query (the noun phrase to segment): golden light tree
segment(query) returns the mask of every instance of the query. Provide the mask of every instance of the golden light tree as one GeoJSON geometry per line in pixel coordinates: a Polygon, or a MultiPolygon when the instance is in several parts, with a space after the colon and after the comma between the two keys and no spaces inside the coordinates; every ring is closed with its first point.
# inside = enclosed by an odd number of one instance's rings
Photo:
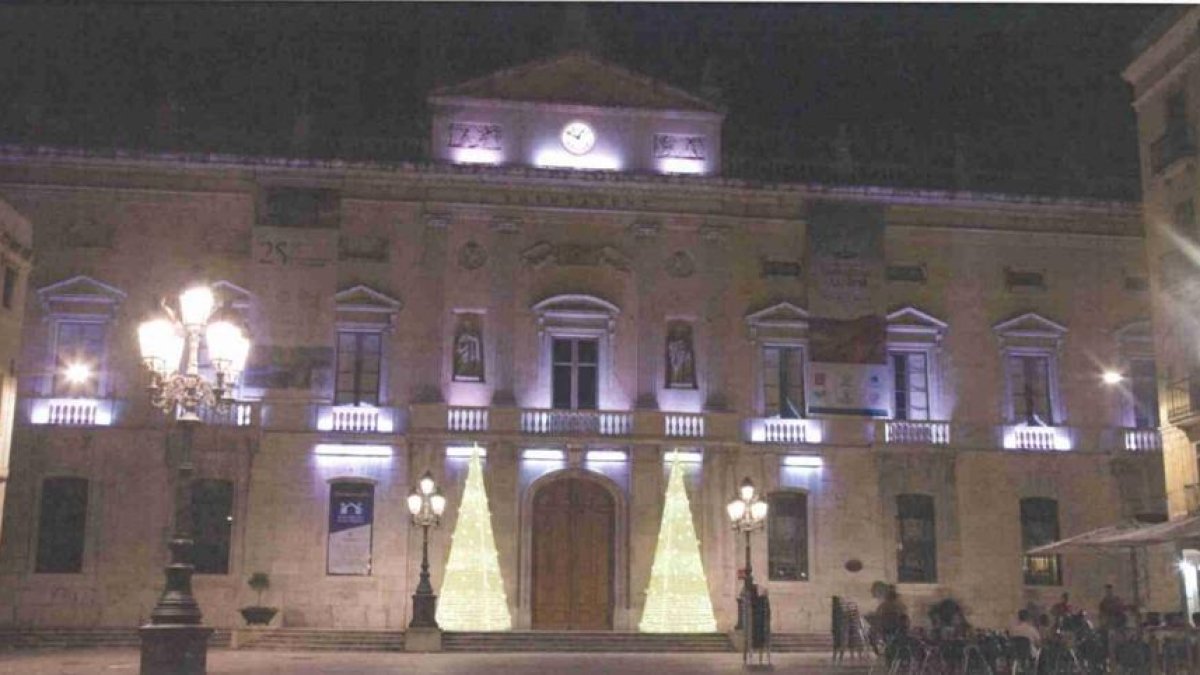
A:
{"type": "Polygon", "coordinates": [[[716,632],[716,622],[690,506],[677,453],[672,453],[671,466],[662,518],[643,616],[639,626],[641,631],[659,633],[716,632]]]}
{"type": "Polygon", "coordinates": [[[456,523],[436,614],[437,621],[444,630],[461,631],[501,631],[511,629],[511,619],[499,566],[488,502],[482,476],[482,465],[478,452],[473,452],[469,462],[466,484],[456,523]]]}

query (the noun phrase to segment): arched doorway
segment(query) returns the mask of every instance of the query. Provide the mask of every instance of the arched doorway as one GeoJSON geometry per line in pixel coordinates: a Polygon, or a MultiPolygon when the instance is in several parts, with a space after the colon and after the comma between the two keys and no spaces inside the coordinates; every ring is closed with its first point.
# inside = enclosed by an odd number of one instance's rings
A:
{"type": "Polygon", "coordinates": [[[532,550],[531,619],[533,629],[583,630],[611,629],[613,622],[613,602],[615,502],[611,494],[597,482],[579,477],[567,477],[541,485],[533,497],[532,522],[532,550]]]}

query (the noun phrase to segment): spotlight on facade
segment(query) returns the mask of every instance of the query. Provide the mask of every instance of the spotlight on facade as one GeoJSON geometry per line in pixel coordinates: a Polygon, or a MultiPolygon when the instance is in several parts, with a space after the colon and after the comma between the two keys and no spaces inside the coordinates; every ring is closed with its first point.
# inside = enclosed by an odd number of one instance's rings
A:
{"type": "Polygon", "coordinates": [[[1114,370],[1107,370],[1102,373],[1101,380],[1108,385],[1115,385],[1123,382],[1125,378],[1122,373],[1114,370]]]}
{"type": "Polygon", "coordinates": [[[91,367],[87,364],[83,363],[72,363],[67,366],[64,372],[64,376],[70,384],[82,384],[90,380],[93,374],[91,367]]]}

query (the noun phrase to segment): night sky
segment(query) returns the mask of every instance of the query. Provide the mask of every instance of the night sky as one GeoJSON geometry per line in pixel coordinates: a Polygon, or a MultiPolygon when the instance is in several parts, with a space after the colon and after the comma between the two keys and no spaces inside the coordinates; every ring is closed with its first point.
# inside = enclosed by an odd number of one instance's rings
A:
{"type": "Polygon", "coordinates": [[[1129,88],[1120,78],[1133,39],[1164,9],[1160,6],[1004,5],[602,4],[580,10],[561,4],[211,4],[3,6],[0,15],[0,138],[61,144],[268,152],[290,136],[303,101],[312,113],[311,134],[325,142],[329,154],[366,153],[360,140],[422,137],[428,129],[424,98],[429,89],[579,47],[616,63],[698,93],[718,93],[727,110],[725,153],[754,159],[828,157],[831,137],[845,124],[857,157],[875,162],[949,166],[956,133],[973,164],[992,172],[1072,175],[1100,185],[1112,177],[1137,183],[1136,143],[1129,88]],[[161,134],[167,99],[175,102],[175,135],[165,141],[161,134]]]}

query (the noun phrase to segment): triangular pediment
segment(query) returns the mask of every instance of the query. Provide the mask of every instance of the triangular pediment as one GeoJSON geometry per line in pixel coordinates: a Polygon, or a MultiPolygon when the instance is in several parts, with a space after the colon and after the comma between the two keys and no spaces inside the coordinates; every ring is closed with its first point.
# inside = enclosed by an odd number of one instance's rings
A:
{"type": "Polygon", "coordinates": [[[112,316],[118,307],[126,298],[126,293],[110,285],[84,275],[80,275],[42,287],[36,292],[45,311],[54,314],[100,314],[112,316]]]}
{"type": "Polygon", "coordinates": [[[568,314],[583,315],[598,315],[615,317],[620,314],[620,309],[612,303],[592,295],[578,294],[563,294],[549,297],[538,302],[531,309],[540,314],[552,314],[564,315],[568,314]]]}
{"type": "Polygon", "coordinates": [[[1059,339],[1069,331],[1066,327],[1036,313],[1028,312],[1001,322],[993,326],[993,330],[999,335],[1006,337],[1030,337],[1059,339]]]}
{"type": "Polygon", "coordinates": [[[431,101],[458,99],[493,100],[534,103],[591,106],[595,107],[705,112],[719,114],[721,110],[710,102],[682,90],[603,61],[585,52],[570,52],[559,56],[507,69],[479,78],[435,90],[430,97],[431,101]]]}
{"type": "Polygon", "coordinates": [[[942,335],[948,327],[947,323],[929,314],[911,306],[906,306],[887,314],[887,328],[889,333],[915,335],[942,335]]]}
{"type": "Polygon", "coordinates": [[[1122,342],[1151,342],[1153,339],[1152,323],[1147,319],[1140,319],[1126,323],[1114,330],[1114,336],[1122,342]]]}
{"type": "Polygon", "coordinates": [[[247,310],[250,306],[253,296],[247,289],[225,280],[212,283],[211,288],[217,300],[218,305],[241,311],[247,310]]]}
{"type": "Polygon", "coordinates": [[[340,312],[396,313],[403,307],[403,302],[365,285],[357,285],[339,292],[334,296],[336,308],[340,312]]]}
{"type": "Polygon", "coordinates": [[[797,305],[784,301],[747,315],[746,322],[753,326],[807,326],[809,315],[807,311],[797,305]]]}

